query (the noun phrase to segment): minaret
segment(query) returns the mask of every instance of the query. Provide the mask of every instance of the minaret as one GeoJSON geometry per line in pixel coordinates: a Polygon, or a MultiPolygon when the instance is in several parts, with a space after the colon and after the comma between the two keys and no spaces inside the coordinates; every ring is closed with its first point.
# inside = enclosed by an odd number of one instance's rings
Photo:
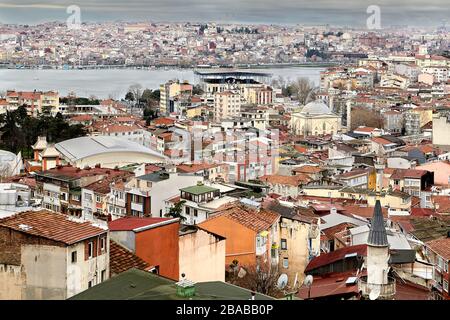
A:
{"type": "Polygon", "coordinates": [[[373,300],[380,299],[393,299],[396,291],[395,280],[391,278],[388,278],[389,264],[389,246],[380,200],[376,200],[376,202],[367,241],[367,277],[361,277],[359,284],[359,289],[363,297],[373,300]]]}
{"type": "Polygon", "coordinates": [[[380,200],[376,200],[376,201],[367,243],[368,246],[367,251],[367,264],[368,284],[382,285],[387,283],[387,277],[389,254],[389,247],[385,225],[381,207],[380,200]]]}

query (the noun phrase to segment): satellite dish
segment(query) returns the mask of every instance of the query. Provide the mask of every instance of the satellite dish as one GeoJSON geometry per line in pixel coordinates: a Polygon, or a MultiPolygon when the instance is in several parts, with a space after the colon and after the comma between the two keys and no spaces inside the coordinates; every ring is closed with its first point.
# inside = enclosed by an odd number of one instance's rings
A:
{"type": "Polygon", "coordinates": [[[313,276],[311,275],[307,275],[304,280],[304,285],[308,287],[310,287],[312,285],[313,281],[313,276]]]}
{"type": "Polygon", "coordinates": [[[281,274],[279,278],[278,277],[277,285],[278,289],[282,290],[283,289],[285,288],[288,282],[288,278],[287,274],[281,274]]]}
{"type": "Polygon", "coordinates": [[[372,289],[369,295],[369,299],[371,300],[375,300],[379,297],[380,293],[380,288],[376,287],[372,289]]]}

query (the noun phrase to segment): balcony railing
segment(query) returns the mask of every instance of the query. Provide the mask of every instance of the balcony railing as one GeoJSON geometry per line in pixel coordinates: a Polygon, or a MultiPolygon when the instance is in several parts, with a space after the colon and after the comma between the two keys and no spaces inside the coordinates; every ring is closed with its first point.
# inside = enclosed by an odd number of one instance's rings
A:
{"type": "Polygon", "coordinates": [[[376,289],[380,292],[377,299],[383,300],[387,300],[392,299],[396,292],[396,281],[393,277],[388,277],[388,283],[380,285],[381,284],[373,284],[367,282],[367,276],[361,276],[358,281],[358,287],[363,296],[367,298],[372,290],[376,289]]]}

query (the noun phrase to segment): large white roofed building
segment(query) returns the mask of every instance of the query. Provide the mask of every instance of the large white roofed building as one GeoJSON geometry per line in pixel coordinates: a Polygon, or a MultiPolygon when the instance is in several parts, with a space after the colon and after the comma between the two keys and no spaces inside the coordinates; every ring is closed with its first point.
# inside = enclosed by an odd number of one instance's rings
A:
{"type": "Polygon", "coordinates": [[[291,128],[294,134],[303,136],[318,135],[337,134],[341,129],[341,117],[331,111],[325,103],[321,101],[314,101],[305,105],[300,112],[294,113],[291,116],[291,128]]]}
{"type": "Polygon", "coordinates": [[[94,166],[98,164],[105,168],[114,168],[136,163],[155,163],[164,162],[165,157],[157,152],[135,142],[126,139],[107,136],[88,136],[67,140],[56,144],[55,147],[61,155],[61,158],[68,163],[80,168],[87,166],[94,166]]]}

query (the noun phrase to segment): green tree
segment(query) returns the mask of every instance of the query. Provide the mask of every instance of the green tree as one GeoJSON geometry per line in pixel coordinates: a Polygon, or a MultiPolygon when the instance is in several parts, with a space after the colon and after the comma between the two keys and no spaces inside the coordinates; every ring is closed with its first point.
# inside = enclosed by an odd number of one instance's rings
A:
{"type": "Polygon", "coordinates": [[[182,201],[178,201],[174,206],[170,208],[169,212],[165,215],[167,217],[180,218],[181,222],[182,221],[186,220],[186,216],[185,218],[181,213],[182,213],[183,205],[186,201],[184,200],[180,200],[182,201]]]}

